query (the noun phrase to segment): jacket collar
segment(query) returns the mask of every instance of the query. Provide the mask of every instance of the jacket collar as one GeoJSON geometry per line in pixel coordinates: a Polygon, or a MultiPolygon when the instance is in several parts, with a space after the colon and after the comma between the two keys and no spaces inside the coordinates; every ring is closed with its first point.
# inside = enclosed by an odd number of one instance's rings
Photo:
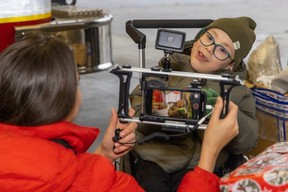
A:
{"type": "Polygon", "coordinates": [[[62,139],[66,141],[73,149],[77,153],[82,153],[86,151],[92,144],[99,134],[100,130],[97,128],[92,128],[80,126],[69,122],[63,121],[65,122],[60,122],[52,124],[39,126],[28,127],[11,125],[0,123],[0,131],[3,131],[11,133],[19,134],[19,135],[35,137],[40,138],[47,140],[62,139]]]}

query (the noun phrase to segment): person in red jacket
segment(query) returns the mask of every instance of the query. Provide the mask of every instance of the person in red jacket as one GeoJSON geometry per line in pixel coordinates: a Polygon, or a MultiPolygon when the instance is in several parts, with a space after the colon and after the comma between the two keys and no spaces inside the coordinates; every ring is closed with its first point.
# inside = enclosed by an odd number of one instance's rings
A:
{"type": "MultiPolygon", "coordinates": [[[[79,87],[79,77],[71,48],[63,42],[54,37],[43,35],[37,35],[28,37],[9,46],[0,55],[0,187],[0,191],[26,192],[62,192],[123,191],[140,192],[144,191],[132,176],[116,170],[112,162],[130,150],[135,139],[134,131],[136,127],[136,123],[119,123],[116,111],[112,108],[112,117],[101,144],[93,154],[86,151],[99,134],[99,129],[77,125],[72,122],[78,112],[81,102],[81,93],[79,87]],[[115,142],[111,139],[115,134],[116,127],[121,129],[119,142],[115,142]]],[[[228,116],[224,119],[219,119],[223,103],[219,97],[205,134],[200,162],[196,168],[185,176],[178,191],[219,191],[218,177],[212,174],[216,159],[220,150],[238,133],[237,118],[237,106],[231,103],[228,116]]],[[[129,111],[132,117],[134,111],[129,111]]]]}
{"type": "Polygon", "coordinates": [[[122,124],[118,122],[116,110],[112,110],[112,117],[102,143],[96,150],[94,154],[86,153],[87,150],[99,134],[99,129],[84,127],[73,124],[72,122],[79,109],[81,101],[81,93],[79,87],[79,78],[71,49],[62,41],[52,37],[43,35],[34,35],[9,46],[0,54],[0,149],[1,153],[0,160],[0,191],[30,191],[52,192],[73,191],[125,191],[128,187],[133,191],[143,191],[134,179],[128,175],[114,170],[113,161],[129,151],[133,145],[122,145],[112,140],[116,128],[122,129],[120,136],[122,137],[121,142],[128,143],[135,141],[134,131],[136,127],[135,123],[122,124]]]}

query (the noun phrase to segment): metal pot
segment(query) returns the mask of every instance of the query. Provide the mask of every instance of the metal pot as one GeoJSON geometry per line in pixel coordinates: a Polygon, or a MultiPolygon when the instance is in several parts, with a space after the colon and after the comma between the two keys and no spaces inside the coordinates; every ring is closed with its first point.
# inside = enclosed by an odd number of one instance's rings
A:
{"type": "Polygon", "coordinates": [[[104,70],[113,66],[112,55],[111,30],[111,22],[113,18],[111,14],[105,14],[101,14],[94,17],[96,18],[91,17],[87,18],[81,17],[74,18],[70,16],[68,20],[67,18],[62,19],[56,18],[52,22],[44,24],[29,26],[23,26],[15,27],[16,33],[16,41],[20,39],[24,36],[29,33],[43,33],[52,35],[57,37],[65,42],[70,46],[74,53],[75,60],[77,64],[79,73],[87,73],[99,71],[104,70]]]}

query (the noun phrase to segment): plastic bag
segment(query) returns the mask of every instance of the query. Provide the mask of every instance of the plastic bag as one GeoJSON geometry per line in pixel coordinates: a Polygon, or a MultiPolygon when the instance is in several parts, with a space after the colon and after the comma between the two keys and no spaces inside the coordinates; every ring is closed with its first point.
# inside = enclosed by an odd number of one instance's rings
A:
{"type": "MultiPolygon", "coordinates": [[[[248,65],[248,70],[250,78],[249,81],[255,84],[260,83],[256,81],[258,78],[262,81],[264,77],[260,78],[258,77],[265,76],[274,76],[280,73],[282,66],[281,68],[279,49],[279,44],[278,44],[273,36],[268,36],[250,55],[247,63],[248,65]]],[[[271,85],[271,82],[272,78],[266,80],[264,80],[266,85],[271,85]]]]}
{"type": "Polygon", "coordinates": [[[287,94],[288,92],[288,68],[285,68],[284,70],[279,73],[279,74],[275,76],[271,83],[271,86],[273,90],[278,91],[284,94],[287,94]]]}

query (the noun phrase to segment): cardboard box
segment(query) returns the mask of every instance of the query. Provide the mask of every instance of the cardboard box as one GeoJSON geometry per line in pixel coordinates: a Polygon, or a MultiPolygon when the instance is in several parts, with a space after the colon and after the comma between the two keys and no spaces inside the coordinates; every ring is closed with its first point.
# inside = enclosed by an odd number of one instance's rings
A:
{"type": "Polygon", "coordinates": [[[248,161],[230,173],[226,175],[220,179],[220,186],[221,192],[242,192],[246,191],[261,192],[288,191],[288,142],[278,142],[269,147],[263,152],[248,161]]]}
{"type": "Polygon", "coordinates": [[[271,141],[266,139],[263,139],[260,135],[258,138],[257,144],[252,150],[245,154],[249,159],[250,159],[258,155],[264,151],[265,149],[274,144],[278,142],[271,141]]]}

